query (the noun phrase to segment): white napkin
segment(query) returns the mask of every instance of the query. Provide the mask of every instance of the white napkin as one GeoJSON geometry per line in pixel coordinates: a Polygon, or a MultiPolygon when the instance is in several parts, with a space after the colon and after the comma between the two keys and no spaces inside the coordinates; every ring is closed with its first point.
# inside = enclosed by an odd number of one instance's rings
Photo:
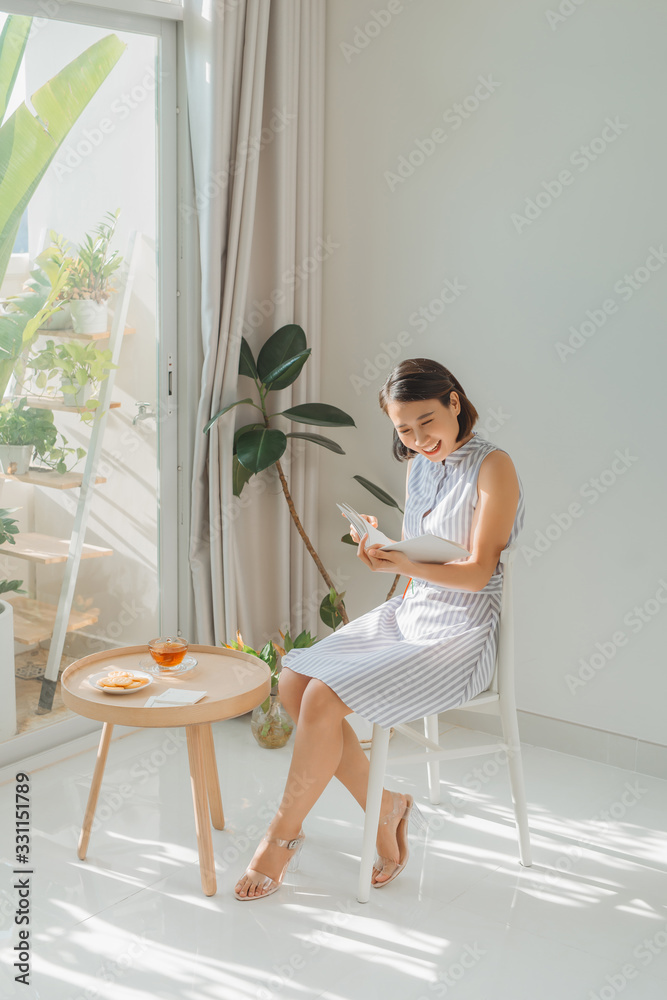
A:
{"type": "Polygon", "coordinates": [[[207,691],[197,691],[182,689],[169,688],[159,695],[155,695],[149,698],[145,703],[144,707],[161,706],[181,706],[194,704],[206,696],[207,691]]]}

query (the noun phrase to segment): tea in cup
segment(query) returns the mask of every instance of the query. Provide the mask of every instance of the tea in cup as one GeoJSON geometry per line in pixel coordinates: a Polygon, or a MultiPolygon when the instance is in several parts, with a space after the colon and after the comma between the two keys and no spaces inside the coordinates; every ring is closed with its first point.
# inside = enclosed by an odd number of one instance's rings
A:
{"type": "Polygon", "coordinates": [[[148,648],[152,658],[161,670],[168,671],[176,667],[181,664],[188,651],[188,641],[181,637],[162,637],[151,640],[148,644],[148,648]]]}

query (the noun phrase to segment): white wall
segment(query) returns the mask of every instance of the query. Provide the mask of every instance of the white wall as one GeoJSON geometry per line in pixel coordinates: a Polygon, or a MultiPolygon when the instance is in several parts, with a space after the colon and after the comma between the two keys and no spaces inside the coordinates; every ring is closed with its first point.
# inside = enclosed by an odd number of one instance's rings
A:
{"type": "MultiPolygon", "coordinates": [[[[432,356],[454,370],[482,415],[483,431],[512,455],[526,490],[527,518],[517,576],[518,706],[528,711],[665,744],[667,581],[664,450],[665,294],[667,275],[664,174],[667,7],[647,0],[590,0],[562,4],[521,0],[499,5],[491,0],[336,1],[328,4],[325,229],[341,244],[324,268],[325,311],[322,398],[352,413],[359,429],[334,433],[349,454],[321,461],[321,556],[328,567],[341,563],[339,499],[379,516],[382,528],[400,538],[400,516],[372,499],[351,477],[360,472],[402,499],[406,469],[391,458],[391,424],[378,407],[377,392],[395,360],[432,356]],[[420,329],[414,313],[438,298],[447,281],[466,288],[420,329]],[[518,218],[542,191],[533,221],[518,218]],[[559,348],[581,325],[569,353],[559,348]]],[[[392,577],[368,574],[348,548],[348,607],[355,617],[383,600],[392,577]]]]}

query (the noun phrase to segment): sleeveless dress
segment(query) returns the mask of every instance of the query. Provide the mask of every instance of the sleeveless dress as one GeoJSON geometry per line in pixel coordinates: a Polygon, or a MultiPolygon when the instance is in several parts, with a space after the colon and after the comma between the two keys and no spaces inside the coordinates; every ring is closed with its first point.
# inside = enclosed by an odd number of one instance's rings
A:
{"type": "MultiPolygon", "coordinates": [[[[478,592],[455,590],[413,578],[403,597],[397,595],[325,637],[310,648],[290,650],[282,659],[282,664],[299,673],[321,679],[358,715],[385,728],[457,707],[487,688],[494,673],[503,570],[499,562],[486,586],[478,592]]],[[[478,501],[477,479],[481,462],[498,447],[476,434],[440,463],[433,463],[419,453],[413,458],[409,476],[403,526],[405,539],[427,532],[458,542],[470,550],[471,521],[478,501]]],[[[513,544],[524,522],[524,492],[520,484],[520,498],[508,545],[513,544]]]]}

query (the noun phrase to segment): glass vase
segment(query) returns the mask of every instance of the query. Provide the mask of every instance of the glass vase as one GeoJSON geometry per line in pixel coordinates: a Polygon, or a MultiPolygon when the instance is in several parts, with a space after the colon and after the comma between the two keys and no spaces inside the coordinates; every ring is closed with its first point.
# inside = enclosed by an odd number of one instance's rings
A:
{"type": "Polygon", "coordinates": [[[259,745],[268,749],[282,748],[288,741],[294,728],[294,723],[282,705],[278,692],[271,694],[265,701],[253,710],[251,718],[251,729],[254,736],[259,745]]]}

